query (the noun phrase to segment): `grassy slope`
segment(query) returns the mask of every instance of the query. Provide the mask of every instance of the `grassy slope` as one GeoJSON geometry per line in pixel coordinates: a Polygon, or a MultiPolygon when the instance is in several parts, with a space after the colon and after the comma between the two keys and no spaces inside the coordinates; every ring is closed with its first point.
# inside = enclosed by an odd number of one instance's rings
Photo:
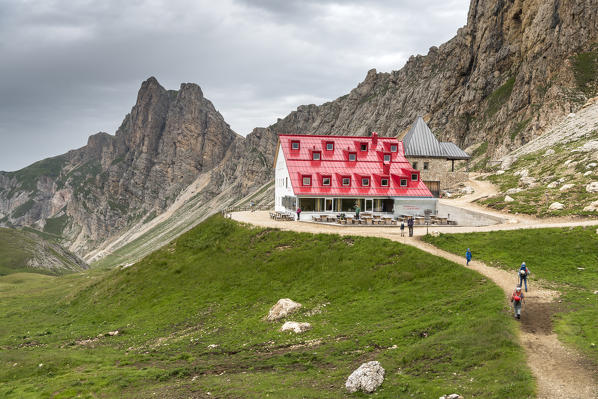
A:
{"type": "Polygon", "coordinates": [[[517,365],[525,362],[523,353],[516,343],[516,326],[505,309],[504,293],[489,281],[454,264],[407,246],[381,239],[302,234],[246,227],[220,217],[213,217],[130,268],[108,271],[96,270],[75,275],[56,277],[21,274],[0,278],[0,346],[3,350],[0,365],[0,396],[24,398],[54,395],[58,397],[148,397],[155,393],[159,397],[206,397],[209,390],[213,397],[299,397],[338,398],[347,396],[343,388],[347,376],[364,361],[378,359],[386,370],[386,379],[377,396],[393,398],[434,397],[456,391],[473,398],[533,397],[533,383],[529,370],[517,365]],[[313,329],[299,336],[278,332],[282,322],[269,323],[261,320],[280,297],[289,297],[304,304],[303,310],[288,319],[313,323],[313,329]],[[85,346],[77,341],[116,329],[123,332],[116,337],[103,337],[85,346]],[[25,302],[24,292],[34,292],[25,302]]]}
{"type": "Polygon", "coordinates": [[[561,291],[564,308],[557,316],[555,328],[561,339],[575,345],[598,363],[598,348],[590,346],[593,343],[598,344],[598,295],[594,294],[598,287],[598,238],[595,227],[590,228],[560,229],[540,229],[499,232],[444,235],[437,237],[428,237],[427,241],[443,249],[458,254],[464,253],[465,248],[471,248],[475,258],[504,269],[514,271],[514,285],[516,281],[515,273],[522,261],[526,262],[532,273],[529,283],[532,290],[538,278],[549,282],[551,286],[561,291]]]}

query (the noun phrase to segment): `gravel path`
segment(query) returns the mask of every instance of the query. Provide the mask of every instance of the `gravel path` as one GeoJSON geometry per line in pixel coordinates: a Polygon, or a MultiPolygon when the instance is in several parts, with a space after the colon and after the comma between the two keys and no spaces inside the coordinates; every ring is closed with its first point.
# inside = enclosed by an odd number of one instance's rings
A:
{"type": "MultiPolygon", "coordinates": [[[[528,294],[522,314],[520,342],[527,355],[528,364],[537,381],[538,399],[598,399],[598,386],[596,380],[596,373],[583,358],[572,350],[564,347],[558,340],[552,329],[551,316],[556,307],[557,292],[534,286],[528,294]]],[[[270,227],[299,232],[320,233],[331,233],[343,235],[356,235],[386,238],[416,247],[432,254],[452,261],[479,272],[494,281],[509,297],[517,281],[516,273],[490,267],[479,261],[472,261],[469,266],[465,266],[464,258],[442,250],[421,241],[418,236],[426,234],[426,227],[415,227],[415,237],[401,237],[398,227],[382,226],[352,226],[303,222],[274,221],[269,218],[268,212],[238,212],[231,215],[234,220],[264,227],[270,227]]],[[[530,228],[561,227],[591,225],[598,225],[597,220],[537,219],[525,216],[504,214],[487,210],[470,202],[476,199],[497,192],[490,182],[472,180],[468,183],[475,189],[475,193],[458,199],[441,201],[453,206],[460,206],[508,219],[508,223],[482,227],[434,226],[429,229],[447,233],[491,231],[530,228]]]]}

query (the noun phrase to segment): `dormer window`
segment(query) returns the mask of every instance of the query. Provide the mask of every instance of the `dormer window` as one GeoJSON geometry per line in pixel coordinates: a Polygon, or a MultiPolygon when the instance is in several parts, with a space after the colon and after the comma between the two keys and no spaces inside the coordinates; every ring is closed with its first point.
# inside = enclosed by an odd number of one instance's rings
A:
{"type": "Polygon", "coordinates": [[[417,162],[413,162],[412,165],[413,169],[417,169],[418,163],[417,162]]]}
{"type": "Polygon", "coordinates": [[[362,151],[366,151],[368,150],[368,146],[367,143],[361,143],[360,146],[360,150],[362,151]]]}
{"type": "Polygon", "coordinates": [[[302,178],[303,187],[304,186],[311,186],[311,176],[307,175],[304,175],[302,178]]]}
{"type": "Polygon", "coordinates": [[[349,177],[343,177],[342,180],[342,185],[345,186],[350,186],[351,182],[351,178],[349,177]]]}
{"type": "Polygon", "coordinates": [[[298,141],[291,141],[291,149],[294,150],[299,150],[300,148],[300,142],[298,141]]]}
{"type": "Polygon", "coordinates": [[[322,179],[322,185],[325,186],[330,186],[331,184],[331,177],[329,176],[323,176],[322,179]]]}
{"type": "Polygon", "coordinates": [[[315,152],[312,152],[312,160],[319,161],[321,158],[321,152],[317,151],[313,151],[315,152]]]}
{"type": "Polygon", "coordinates": [[[412,175],[411,173],[411,180],[414,181],[418,181],[418,174],[413,173],[412,175]]]}
{"type": "Polygon", "coordinates": [[[381,178],[381,186],[384,187],[388,187],[389,185],[389,179],[387,178],[381,178]]]}
{"type": "Polygon", "coordinates": [[[351,151],[348,155],[348,160],[352,162],[352,161],[356,161],[356,153],[352,152],[351,151]]]}
{"type": "Polygon", "coordinates": [[[370,179],[366,177],[363,177],[361,180],[362,186],[364,187],[368,187],[370,183],[370,179]]]}
{"type": "Polygon", "coordinates": [[[397,152],[398,150],[398,146],[396,144],[392,144],[391,146],[390,144],[390,151],[393,152],[397,152]]]}
{"type": "Polygon", "coordinates": [[[326,150],[329,151],[333,151],[334,149],[334,143],[332,142],[327,142],[326,145],[326,150]]]}
{"type": "Polygon", "coordinates": [[[389,162],[391,161],[391,154],[384,154],[384,162],[388,163],[389,162]]]}
{"type": "Polygon", "coordinates": [[[403,187],[407,187],[407,179],[400,179],[400,186],[403,187]]]}

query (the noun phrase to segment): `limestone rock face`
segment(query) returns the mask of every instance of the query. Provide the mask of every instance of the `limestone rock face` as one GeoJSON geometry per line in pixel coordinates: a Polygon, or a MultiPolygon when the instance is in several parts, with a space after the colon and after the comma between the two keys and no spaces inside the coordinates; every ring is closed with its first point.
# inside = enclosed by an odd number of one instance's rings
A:
{"type": "Polygon", "coordinates": [[[353,393],[360,390],[367,393],[372,393],[383,383],[384,379],[385,371],[378,361],[371,361],[363,364],[350,375],[347,380],[345,386],[349,393],[353,393]]]}
{"type": "Polygon", "coordinates": [[[300,309],[302,305],[288,298],[282,298],[271,308],[267,317],[267,321],[273,321],[278,320],[285,317],[290,314],[300,309]]]}

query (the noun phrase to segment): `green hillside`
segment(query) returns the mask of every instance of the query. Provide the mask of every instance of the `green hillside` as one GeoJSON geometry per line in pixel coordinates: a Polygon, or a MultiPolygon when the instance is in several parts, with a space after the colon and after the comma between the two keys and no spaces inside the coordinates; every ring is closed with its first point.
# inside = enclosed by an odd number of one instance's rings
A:
{"type": "Polygon", "coordinates": [[[83,261],[57,244],[49,241],[41,237],[42,233],[36,234],[20,230],[4,228],[0,228],[0,276],[20,272],[31,272],[56,275],[76,271],[80,271],[87,267],[83,261]]]}
{"type": "Polygon", "coordinates": [[[521,262],[525,261],[532,273],[529,283],[532,289],[541,279],[561,292],[559,308],[555,308],[556,314],[555,329],[561,339],[575,345],[598,364],[598,268],[598,235],[595,227],[588,227],[521,230],[480,233],[442,235],[438,237],[427,237],[427,241],[441,248],[454,253],[462,254],[464,248],[470,247],[475,258],[497,267],[514,272],[514,285],[517,280],[515,274],[521,262]]]}
{"type": "Polygon", "coordinates": [[[427,398],[455,392],[477,398],[534,397],[533,381],[521,348],[517,344],[517,327],[507,310],[503,291],[480,275],[416,249],[383,239],[302,234],[250,227],[219,217],[213,217],[132,267],[88,272],[58,277],[22,274],[0,277],[0,349],[0,397],[17,398],[37,397],[218,398],[347,398],[344,384],[348,375],[364,361],[379,360],[387,372],[377,398],[427,398]],[[300,335],[279,332],[282,323],[262,320],[276,300],[288,297],[303,304],[301,311],[286,320],[309,321],[314,328],[300,335]],[[33,292],[27,300],[23,299],[23,292],[33,292]],[[120,331],[111,337],[109,331],[120,331]]]}

